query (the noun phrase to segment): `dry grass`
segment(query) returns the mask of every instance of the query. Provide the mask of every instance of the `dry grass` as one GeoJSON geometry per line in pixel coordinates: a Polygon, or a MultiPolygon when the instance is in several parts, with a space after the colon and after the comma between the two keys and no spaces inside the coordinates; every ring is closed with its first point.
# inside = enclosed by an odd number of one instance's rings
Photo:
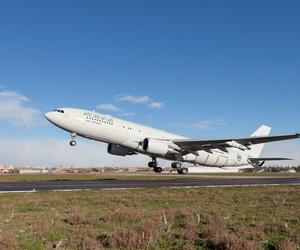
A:
{"type": "Polygon", "coordinates": [[[94,214],[90,212],[88,213],[84,211],[82,211],[76,207],[72,207],[71,209],[66,211],[66,217],[64,220],[64,221],[72,226],[77,225],[96,225],[98,222],[99,224],[99,218],[94,214]]]}
{"type": "Polygon", "coordinates": [[[9,232],[1,232],[0,237],[0,249],[11,250],[11,249],[15,249],[17,246],[16,236],[9,232]]]}
{"type": "Polygon", "coordinates": [[[106,191],[58,192],[42,192],[23,194],[6,194],[0,196],[0,249],[84,249],[88,250],[97,249],[243,249],[299,249],[300,239],[300,187],[294,186],[283,186],[281,187],[244,187],[181,189],[153,189],[106,191]]]}

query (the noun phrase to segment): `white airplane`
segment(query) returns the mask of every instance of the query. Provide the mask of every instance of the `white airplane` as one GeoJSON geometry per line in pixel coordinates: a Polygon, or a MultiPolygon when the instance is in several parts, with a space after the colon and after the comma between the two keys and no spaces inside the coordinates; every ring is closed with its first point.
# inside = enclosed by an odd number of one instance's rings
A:
{"type": "Polygon", "coordinates": [[[152,158],[148,165],[158,173],[162,172],[162,168],[158,166],[157,158],[167,159],[173,161],[171,165],[180,174],[188,174],[188,168],[184,167],[182,163],[186,162],[204,166],[217,167],[247,167],[262,166],[266,161],[283,160],[292,160],[287,158],[261,158],[260,155],[265,143],[300,138],[300,133],[295,134],[274,136],[269,136],[271,128],[266,126],[262,126],[249,137],[241,138],[230,138],[207,140],[196,140],[170,133],[160,130],[101,114],[92,111],[70,108],[60,108],[51,112],[45,113],[45,117],[56,126],[71,133],[71,138],[70,145],[75,147],[76,143],[75,138],[78,136],[106,143],[108,143],[107,151],[111,154],[120,156],[133,155],[138,153],[147,155],[152,158]]]}

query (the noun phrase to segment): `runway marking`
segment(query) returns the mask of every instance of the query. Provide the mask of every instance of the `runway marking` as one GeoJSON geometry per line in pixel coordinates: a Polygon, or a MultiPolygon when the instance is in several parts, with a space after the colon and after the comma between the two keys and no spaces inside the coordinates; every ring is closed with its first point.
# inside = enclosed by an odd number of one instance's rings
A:
{"type": "Polygon", "coordinates": [[[295,186],[300,185],[300,183],[294,183],[290,184],[249,184],[231,185],[216,185],[198,186],[189,186],[175,187],[177,186],[169,187],[162,187],[165,188],[204,188],[208,187],[209,188],[226,187],[251,187],[268,186],[295,186]]]}
{"type": "Polygon", "coordinates": [[[30,190],[16,191],[0,191],[0,194],[15,193],[34,193],[40,190],[37,190],[33,189],[35,190],[30,190]]]}
{"type": "Polygon", "coordinates": [[[89,191],[98,190],[96,189],[63,189],[61,190],[50,190],[48,191],[61,192],[72,192],[75,191],[73,192],[85,191],[89,191]]]}

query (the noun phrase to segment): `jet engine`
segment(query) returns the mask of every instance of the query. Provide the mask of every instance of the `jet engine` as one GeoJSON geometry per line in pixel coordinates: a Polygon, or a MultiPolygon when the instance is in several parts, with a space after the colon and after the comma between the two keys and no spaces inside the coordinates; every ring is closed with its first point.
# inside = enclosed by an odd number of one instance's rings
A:
{"type": "Polygon", "coordinates": [[[108,144],[107,151],[109,154],[121,156],[131,155],[135,154],[134,152],[128,149],[127,148],[117,144],[108,144]]]}
{"type": "Polygon", "coordinates": [[[169,153],[177,153],[177,151],[172,148],[168,143],[158,139],[146,138],[145,138],[143,142],[143,150],[146,152],[150,154],[157,155],[165,155],[169,153]]]}

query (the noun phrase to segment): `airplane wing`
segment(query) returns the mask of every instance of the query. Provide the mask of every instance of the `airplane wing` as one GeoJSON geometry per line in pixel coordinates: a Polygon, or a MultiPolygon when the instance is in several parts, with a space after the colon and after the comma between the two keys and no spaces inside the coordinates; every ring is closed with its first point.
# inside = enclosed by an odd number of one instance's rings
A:
{"type": "Polygon", "coordinates": [[[300,138],[300,134],[299,133],[295,134],[286,135],[272,136],[257,136],[242,138],[229,138],[213,140],[193,140],[179,139],[171,141],[182,149],[188,152],[193,152],[201,150],[210,150],[216,148],[220,148],[225,150],[229,147],[235,147],[246,150],[252,145],[266,143],[270,142],[288,140],[293,139],[300,138]]]}

